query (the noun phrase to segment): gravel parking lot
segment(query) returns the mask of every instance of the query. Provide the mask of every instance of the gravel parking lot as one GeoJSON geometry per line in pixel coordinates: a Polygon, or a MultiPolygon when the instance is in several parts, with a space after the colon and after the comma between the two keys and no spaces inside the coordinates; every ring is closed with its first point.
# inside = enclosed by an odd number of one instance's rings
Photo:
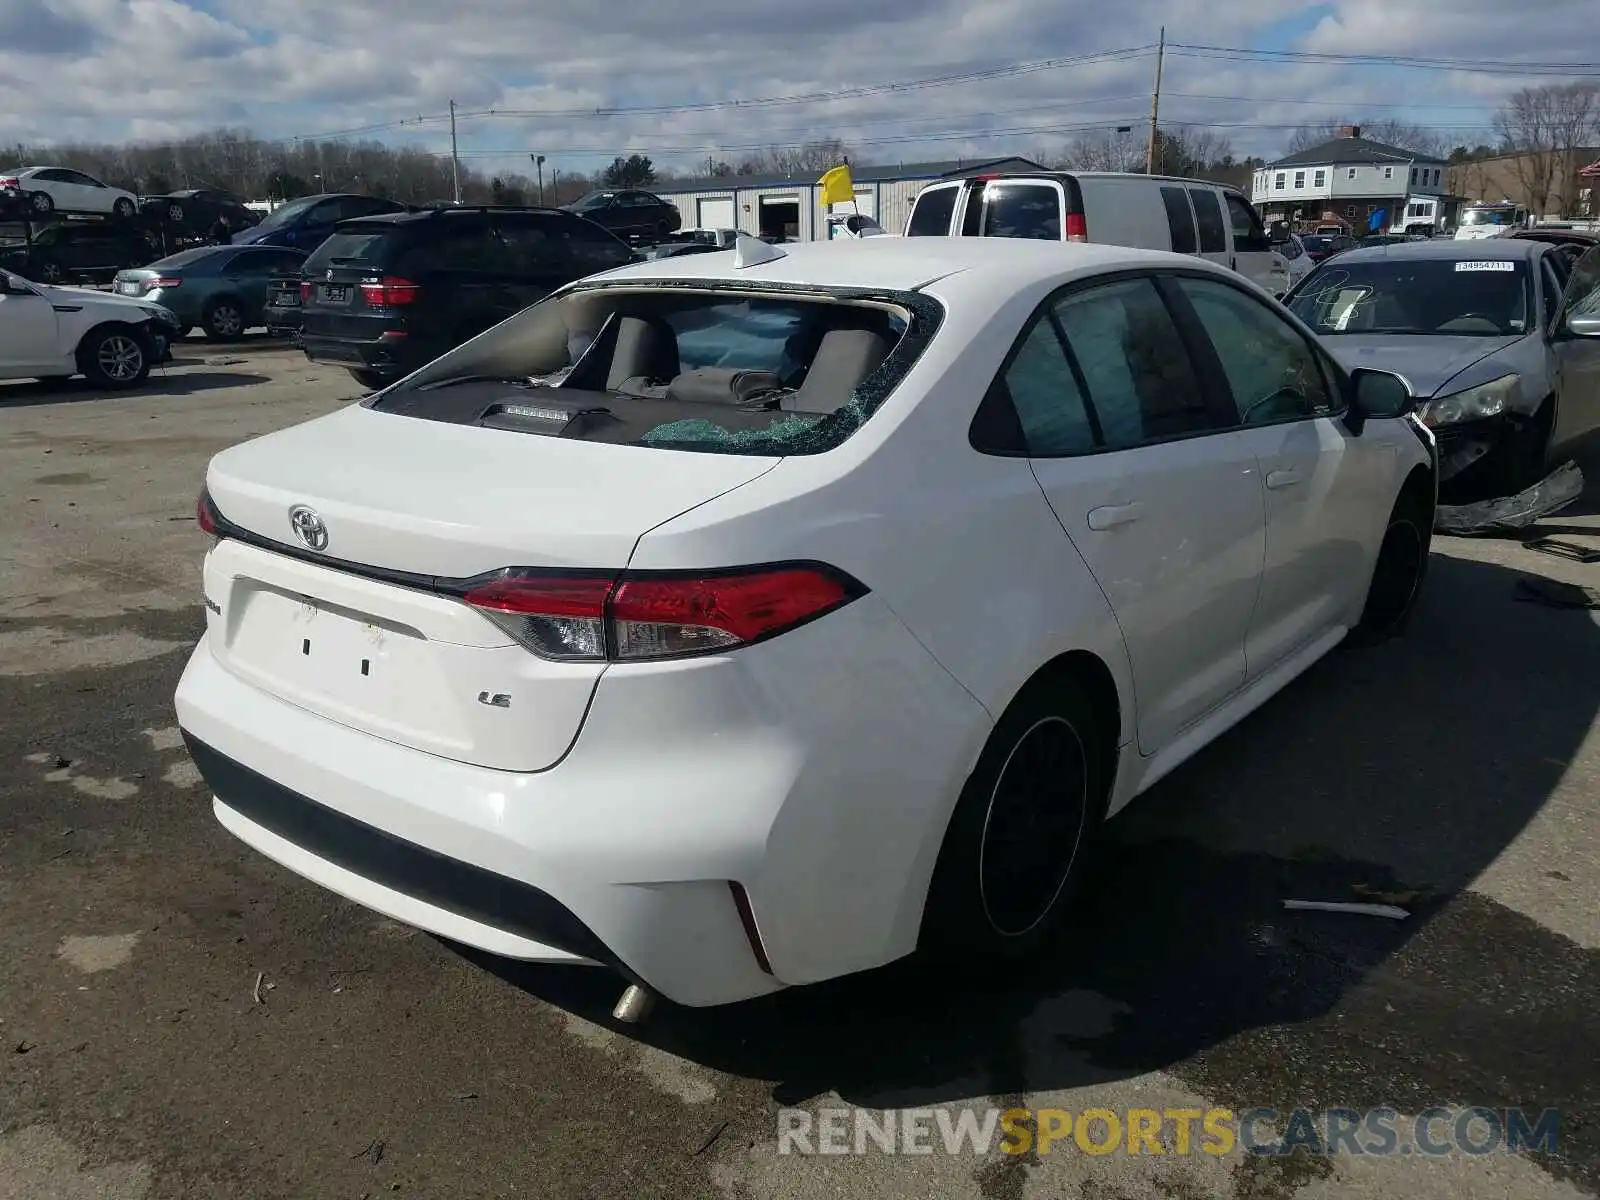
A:
{"type": "MultiPolygon", "coordinates": [[[[1335,654],[1119,817],[1075,932],[1050,957],[1008,974],[941,978],[911,964],[718,1012],[659,1009],[645,1025],[620,1030],[609,1021],[618,983],[597,971],[527,968],[472,955],[323,893],[237,843],[217,825],[175,728],[170,697],[202,626],[194,497],[209,455],[227,445],[331,410],[361,393],[348,376],[282,346],[189,344],[136,395],[0,383],[0,963],[0,1200],[378,1196],[1015,1198],[1568,1197],[1600,1194],[1600,619],[1515,599],[1519,575],[1600,583],[1600,570],[1499,540],[1438,540],[1426,600],[1406,641],[1335,654]],[[860,1107],[1258,1108],[1488,1106],[1562,1110],[1556,1153],[1377,1157],[1031,1154],[810,1157],[775,1152],[779,1108],[860,1107]],[[1282,910],[1283,898],[1358,900],[1397,900],[1408,920],[1282,910]]],[[[1600,546],[1600,485],[1544,529],[1600,546]]]]}

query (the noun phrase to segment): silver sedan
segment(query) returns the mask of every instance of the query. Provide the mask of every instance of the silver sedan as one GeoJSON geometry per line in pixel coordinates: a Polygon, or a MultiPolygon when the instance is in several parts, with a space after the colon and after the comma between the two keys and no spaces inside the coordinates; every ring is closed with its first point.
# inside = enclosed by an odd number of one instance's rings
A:
{"type": "Polygon", "coordinates": [[[1402,374],[1425,403],[1420,411],[1439,441],[1442,483],[1457,496],[1509,495],[1541,479],[1547,470],[1600,432],[1600,250],[1513,238],[1476,241],[1422,241],[1348,250],[1320,266],[1295,287],[1285,301],[1348,368],[1377,368],[1402,374]]]}

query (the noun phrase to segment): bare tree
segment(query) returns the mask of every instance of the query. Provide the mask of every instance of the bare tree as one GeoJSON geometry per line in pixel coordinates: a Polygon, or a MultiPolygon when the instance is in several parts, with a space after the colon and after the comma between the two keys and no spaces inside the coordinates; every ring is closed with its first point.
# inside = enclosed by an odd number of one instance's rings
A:
{"type": "Polygon", "coordinates": [[[735,173],[741,175],[772,175],[801,177],[820,173],[841,164],[851,157],[848,147],[838,137],[826,137],[813,140],[797,147],[774,147],[762,152],[746,156],[735,168],[735,173]]]}
{"type": "Polygon", "coordinates": [[[1080,134],[1065,146],[1059,154],[1051,156],[1062,166],[1075,170],[1122,172],[1142,170],[1145,164],[1146,145],[1132,133],[1118,133],[1110,131],[1094,131],[1080,134]]]}
{"type": "Polygon", "coordinates": [[[1501,152],[1510,156],[1511,169],[1531,208],[1540,215],[1552,211],[1552,202],[1564,213],[1576,208],[1575,186],[1579,152],[1600,135],[1600,86],[1589,82],[1521,89],[1512,95],[1494,118],[1494,128],[1501,141],[1501,152]]]}
{"type": "Polygon", "coordinates": [[[1359,126],[1363,138],[1427,157],[1443,159],[1448,151],[1448,140],[1436,130],[1391,118],[1378,118],[1370,120],[1342,119],[1303,124],[1290,135],[1286,153],[1293,154],[1338,138],[1343,127],[1359,126]]]}

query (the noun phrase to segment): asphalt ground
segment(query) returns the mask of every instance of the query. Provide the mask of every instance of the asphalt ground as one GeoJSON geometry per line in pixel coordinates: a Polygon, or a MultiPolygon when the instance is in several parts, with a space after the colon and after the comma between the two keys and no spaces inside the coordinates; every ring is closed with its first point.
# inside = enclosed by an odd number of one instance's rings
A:
{"type": "MultiPolygon", "coordinates": [[[[1515,582],[1527,574],[1600,584],[1600,568],[1533,551],[1511,539],[1437,539],[1426,597],[1408,639],[1333,655],[1117,818],[1074,928],[1048,956],[1012,971],[940,975],[914,963],[715,1012],[660,1007],[644,1025],[618,1028],[608,1018],[619,984],[596,969],[524,967],[470,953],[377,916],[294,877],[225,834],[178,739],[170,697],[202,624],[194,496],[208,457],[222,447],[330,410],[360,394],[348,376],[284,347],[191,343],[138,394],[0,383],[0,1104],[0,1200],[147,1200],[158,1197],[833,1197],[1144,1198],[1568,1197],[1600,1195],[1600,626],[1594,614],[1517,600],[1515,582]],[[1435,1106],[1560,1111],[1556,1142],[1532,1153],[1181,1154],[1163,1125],[1164,1154],[1088,1154],[1070,1138],[1023,1154],[778,1154],[783,1109],[936,1110],[947,1118],[1001,1108],[1277,1111],[1281,1134],[1293,1109],[1396,1109],[1401,1124],[1435,1106]],[[1283,910],[1284,898],[1396,902],[1407,919],[1283,910]]],[[[1600,486],[1542,531],[1600,547],[1600,486]]]]}

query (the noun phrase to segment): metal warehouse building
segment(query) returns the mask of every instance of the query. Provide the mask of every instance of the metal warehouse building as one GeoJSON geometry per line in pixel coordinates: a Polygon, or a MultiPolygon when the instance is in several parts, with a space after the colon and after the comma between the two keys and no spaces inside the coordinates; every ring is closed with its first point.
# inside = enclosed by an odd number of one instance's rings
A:
{"type": "MultiPolygon", "coordinates": [[[[735,228],[754,235],[780,234],[789,240],[824,240],[827,236],[826,216],[821,207],[815,177],[727,176],[701,180],[675,180],[651,190],[679,208],[685,228],[735,228]]],[[[852,167],[858,212],[874,217],[888,233],[902,233],[915,196],[924,186],[935,181],[993,172],[1044,170],[1039,164],[1023,158],[1010,157],[976,162],[952,161],[852,167]]],[[[836,205],[832,211],[850,213],[850,205],[836,205]]]]}

